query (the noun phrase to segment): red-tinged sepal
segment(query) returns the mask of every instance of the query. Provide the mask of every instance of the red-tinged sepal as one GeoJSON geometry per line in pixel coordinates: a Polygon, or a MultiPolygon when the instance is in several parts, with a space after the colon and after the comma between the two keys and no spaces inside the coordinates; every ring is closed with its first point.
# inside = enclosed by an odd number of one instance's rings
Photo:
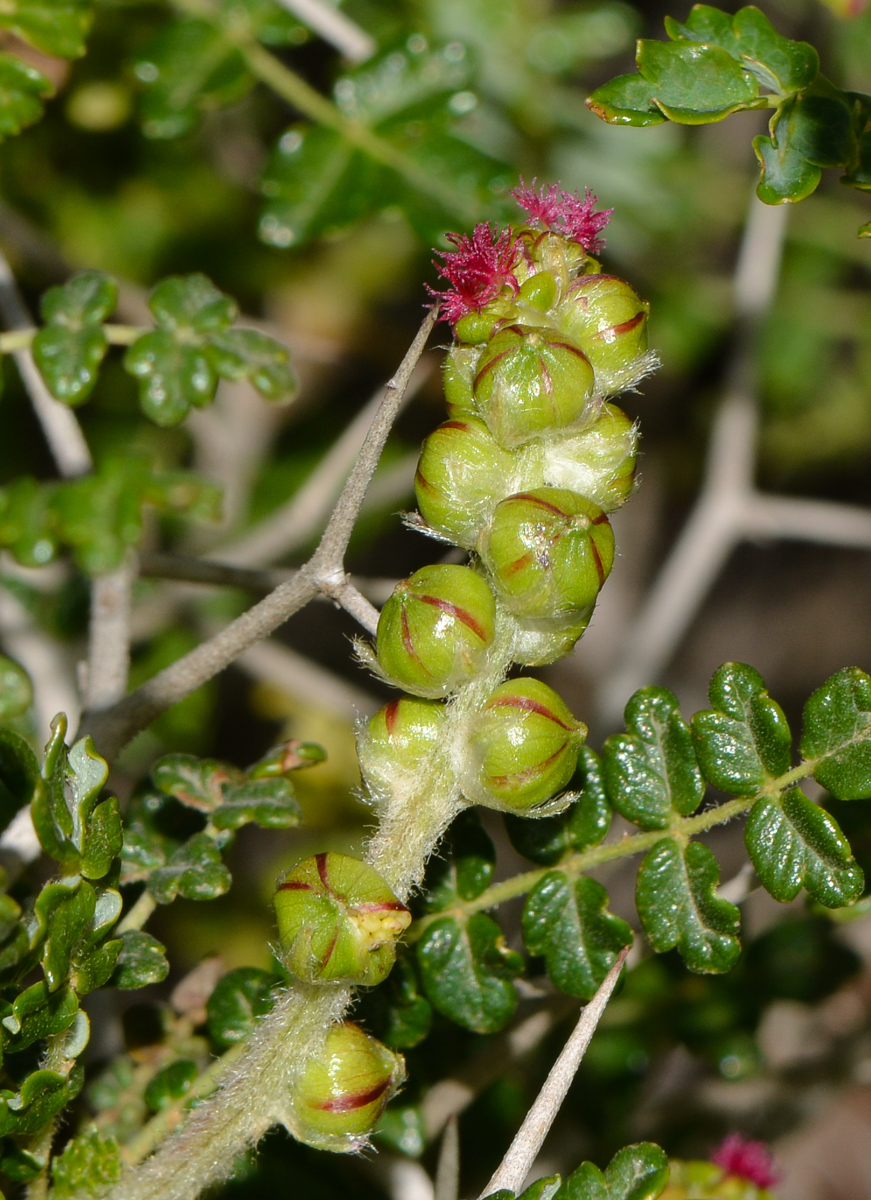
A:
{"type": "Polygon", "coordinates": [[[411,922],[411,915],[376,870],[363,861],[338,853],[327,851],[301,861],[279,882],[274,898],[283,962],[296,976],[308,983],[339,981],[374,987],[386,977],[395,961],[395,940],[411,922]]]}

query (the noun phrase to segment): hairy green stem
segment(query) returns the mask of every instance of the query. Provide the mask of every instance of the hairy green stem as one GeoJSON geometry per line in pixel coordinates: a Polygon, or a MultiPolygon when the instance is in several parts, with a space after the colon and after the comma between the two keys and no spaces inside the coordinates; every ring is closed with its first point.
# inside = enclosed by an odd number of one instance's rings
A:
{"type": "Polygon", "coordinates": [[[771,781],[755,795],[731,800],[694,816],[681,818],[671,827],[625,836],[619,840],[568,855],[557,863],[520,874],[491,886],[475,899],[457,904],[448,909],[426,915],[413,924],[405,938],[408,943],[416,943],[431,924],[447,916],[465,919],[479,912],[486,911],[530,892],[540,880],[553,870],[561,870],[575,877],[603,864],[647,851],[664,837],[678,837],[684,840],[730,821],[746,812],[762,797],[776,795],[813,772],[819,760],[806,760],[787,773],[771,781]]]}

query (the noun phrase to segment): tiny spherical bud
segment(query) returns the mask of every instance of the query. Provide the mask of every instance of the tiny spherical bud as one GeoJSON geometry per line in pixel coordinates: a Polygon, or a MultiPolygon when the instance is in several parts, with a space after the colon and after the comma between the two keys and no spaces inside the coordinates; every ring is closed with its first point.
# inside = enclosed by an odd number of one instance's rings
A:
{"type": "Polygon", "coordinates": [[[389,799],[397,786],[409,783],[420,774],[422,764],[432,753],[444,736],[445,708],[435,701],[401,697],[391,701],[376,713],[358,735],[357,746],[359,763],[362,775],[374,797],[389,799]]]}
{"type": "Polygon", "coordinates": [[[589,416],[589,402],[593,394],[594,374],[588,358],[570,339],[545,328],[512,325],[496,334],[490,341],[481,358],[474,384],[475,399],[479,412],[496,440],[507,448],[517,447],[537,436],[556,434],[581,426],[589,416]]]}
{"type": "Polygon", "coordinates": [[[388,975],[395,959],[395,940],[411,922],[411,913],[397,898],[380,875],[364,862],[342,854],[330,852],[315,855],[302,861],[280,881],[274,899],[284,964],[297,976],[307,982],[342,980],[368,986],[379,984],[388,975]]]}
{"type": "Polygon", "coordinates": [[[572,490],[544,487],[510,496],[496,506],[491,521],[480,536],[479,551],[501,599],[512,613],[521,617],[554,618],[579,612],[593,604],[611,569],[614,556],[614,537],[608,518],[598,506],[572,490]]]}
{"type": "Polygon", "coordinates": [[[520,264],[526,263],[535,272],[547,271],[554,277],[563,292],[581,271],[590,269],[595,263],[580,244],[555,232],[526,228],[520,233],[525,255],[520,264]]]}
{"type": "Polygon", "coordinates": [[[495,598],[486,580],[470,567],[448,564],[435,564],[421,569],[398,585],[382,610],[377,629],[377,654],[379,666],[386,677],[414,694],[434,698],[446,696],[475,676],[482,668],[495,634],[495,598]]]}
{"type": "Polygon", "coordinates": [[[577,619],[568,625],[563,617],[546,620],[515,618],[514,641],[512,655],[515,662],[525,666],[540,666],[552,663],[570,653],[576,643],[587,629],[595,606],[591,604],[577,619]]]}
{"type": "Polygon", "coordinates": [[[293,1089],[294,1134],[304,1143],[323,1149],[352,1151],[360,1148],[382,1114],[387,1103],[403,1082],[405,1073],[403,1059],[350,1021],[333,1026],[329,1031],[322,1050],[308,1061],[293,1089]]]}
{"type": "Polygon", "coordinates": [[[453,417],[462,418],[476,412],[472,387],[478,361],[481,355],[481,348],[477,346],[466,346],[454,345],[445,358],[443,377],[444,390],[449,413],[453,417]]]}
{"type": "Polygon", "coordinates": [[[559,291],[557,281],[553,273],[547,270],[542,270],[528,277],[521,287],[519,293],[519,301],[523,301],[544,312],[548,311],[557,301],[559,291]]]}
{"type": "Polygon", "coordinates": [[[546,481],[556,487],[568,488],[590,499],[606,512],[610,512],[622,505],[631,493],[634,485],[636,464],[637,430],[630,418],[619,407],[605,403],[597,420],[582,432],[543,444],[543,471],[546,481]]]}
{"type": "Polygon", "coordinates": [[[505,811],[528,813],[546,802],[568,783],[575,769],[580,748],[586,736],[586,727],[575,719],[556,692],[535,678],[518,678],[497,687],[473,719],[466,763],[460,785],[470,800],[505,811]]]}
{"type": "Polygon", "coordinates": [[[483,422],[470,416],[444,422],[424,442],[415,478],[415,489],[420,514],[434,531],[448,540],[469,549],[475,546],[479,533],[499,499],[511,489],[520,465],[515,455],[499,446],[483,422]]]}
{"type": "Polygon", "coordinates": [[[610,390],[612,379],[615,387],[632,372],[633,365],[647,349],[647,318],[649,306],[628,283],[614,276],[585,274],[572,283],[555,315],[559,329],[582,347],[593,366],[598,380],[610,390]]]}
{"type": "Polygon", "coordinates": [[[487,311],[481,312],[471,312],[462,317],[455,325],[454,332],[459,342],[471,345],[482,345],[488,341],[496,327],[502,318],[500,314],[487,311]]]}

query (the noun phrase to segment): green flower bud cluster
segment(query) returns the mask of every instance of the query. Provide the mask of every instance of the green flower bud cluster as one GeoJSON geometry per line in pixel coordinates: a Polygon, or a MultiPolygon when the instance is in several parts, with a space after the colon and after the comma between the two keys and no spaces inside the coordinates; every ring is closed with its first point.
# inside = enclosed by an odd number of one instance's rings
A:
{"type": "MultiPolygon", "coordinates": [[[[411,915],[376,870],[364,862],[336,852],[314,854],[296,865],[279,883],[274,898],[283,962],[289,971],[308,984],[342,983],[373,986],[383,981],[395,963],[396,939],[411,923],[411,915]]],[[[290,1090],[291,1126],[297,1139],[317,1148],[338,1151],[360,1150],[389,1100],[404,1080],[404,1060],[351,1022],[332,1025],[321,1048],[310,1056],[290,1090]]]]}
{"type": "Polygon", "coordinates": [[[425,532],[472,552],[471,564],[426,566],[399,584],[381,612],[374,651],[360,652],[381,677],[413,694],[386,705],[358,735],[362,776],[376,803],[412,792],[436,759],[455,774],[465,800],[535,817],[553,809],[574,771],[586,731],[551,689],[531,678],[499,683],[510,663],[544,665],[568,653],[586,628],[615,556],[614,538],[608,515],[632,494],[636,457],[636,430],[631,420],[605,397],[639,379],[652,365],[646,346],[647,305],[627,283],[603,272],[590,253],[605,215],[592,212],[592,202],[551,190],[541,195],[526,190],[521,201],[533,218],[529,225],[500,232],[479,225],[471,238],[452,237],[455,247],[440,269],[456,289],[441,298],[457,337],[444,366],[444,385],[449,417],[424,442],[415,481],[420,517],[411,521],[425,532]],[[478,680],[478,692],[467,702],[461,696],[478,680]]]}

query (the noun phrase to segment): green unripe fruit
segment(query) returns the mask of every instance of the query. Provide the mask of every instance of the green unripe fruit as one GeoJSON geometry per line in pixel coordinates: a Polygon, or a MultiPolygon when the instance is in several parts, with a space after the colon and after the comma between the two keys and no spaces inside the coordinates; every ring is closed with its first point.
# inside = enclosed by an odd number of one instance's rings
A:
{"type": "Polygon", "coordinates": [[[396,787],[411,781],[420,774],[421,763],[428,758],[444,736],[445,708],[435,701],[402,697],[392,701],[379,710],[360,733],[357,740],[358,759],[362,775],[375,797],[389,798],[396,787]]]}
{"type": "Polygon", "coordinates": [[[306,983],[341,980],[368,986],[379,984],[388,974],[395,960],[395,940],[411,922],[411,913],[397,898],[379,874],[364,862],[342,854],[330,852],[318,854],[302,861],[279,883],[274,899],[284,964],[306,983]]]}
{"type": "Polygon", "coordinates": [[[582,425],[589,414],[589,404],[595,383],[593,369],[583,351],[570,340],[550,329],[513,325],[496,334],[489,342],[481,358],[474,384],[474,394],[479,413],[498,442],[507,448],[517,447],[537,436],[558,434],[582,425]]]}
{"type": "Polygon", "coordinates": [[[444,391],[449,413],[452,417],[463,417],[475,413],[475,405],[472,387],[478,361],[482,352],[480,347],[454,345],[449,351],[445,360],[443,372],[444,391]]]}
{"type": "Polygon", "coordinates": [[[588,627],[595,605],[590,605],[578,618],[567,624],[565,618],[556,618],[549,620],[515,618],[515,632],[512,656],[515,662],[527,666],[540,666],[549,664],[567,655],[588,627]]]}
{"type": "Polygon", "coordinates": [[[380,667],[386,677],[415,694],[433,698],[446,696],[471,679],[481,670],[494,637],[496,608],[493,593],[484,578],[469,567],[447,564],[436,564],[423,568],[399,583],[382,610],[377,629],[377,656],[380,667]]]}
{"type": "Polygon", "coordinates": [[[586,736],[586,727],[575,719],[559,696],[545,684],[531,677],[507,681],[495,689],[473,720],[461,786],[469,799],[492,808],[533,815],[532,811],[546,802],[568,783],[575,769],[580,748],[586,736]]]}
{"type": "Polygon", "coordinates": [[[483,422],[471,417],[444,422],[424,442],[415,478],[415,490],[420,513],[431,528],[445,539],[471,550],[476,544],[479,533],[499,499],[509,490],[514,491],[519,464],[516,456],[498,445],[483,422]]]}
{"type": "Polygon", "coordinates": [[[307,1063],[293,1090],[294,1134],[302,1141],[321,1149],[353,1151],[362,1147],[390,1099],[403,1082],[405,1073],[403,1059],[352,1023],[346,1022],[331,1027],[321,1051],[307,1063]]]}
{"type": "Polygon", "coordinates": [[[479,549],[482,560],[492,575],[496,590],[508,609],[518,617],[554,618],[577,613],[593,604],[612,567],[614,555],[614,536],[607,517],[597,505],[574,491],[544,487],[510,496],[497,505],[490,523],[480,536],[479,549]]]}
{"type": "Polygon", "coordinates": [[[632,372],[633,366],[647,348],[647,318],[649,307],[627,282],[613,276],[599,274],[581,276],[572,283],[555,315],[559,329],[582,347],[593,366],[599,381],[615,387],[632,372]]]}
{"type": "Polygon", "coordinates": [[[552,272],[543,270],[528,278],[521,286],[518,299],[544,312],[548,311],[557,301],[559,292],[557,281],[552,272]]]}
{"type": "Polygon", "coordinates": [[[635,478],[637,435],[636,426],[622,410],[612,404],[604,404],[599,417],[585,431],[543,444],[542,470],[548,483],[556,487],[567,488],[587,497],[607,513],[621,506],[632,492],[635,478]]]}

